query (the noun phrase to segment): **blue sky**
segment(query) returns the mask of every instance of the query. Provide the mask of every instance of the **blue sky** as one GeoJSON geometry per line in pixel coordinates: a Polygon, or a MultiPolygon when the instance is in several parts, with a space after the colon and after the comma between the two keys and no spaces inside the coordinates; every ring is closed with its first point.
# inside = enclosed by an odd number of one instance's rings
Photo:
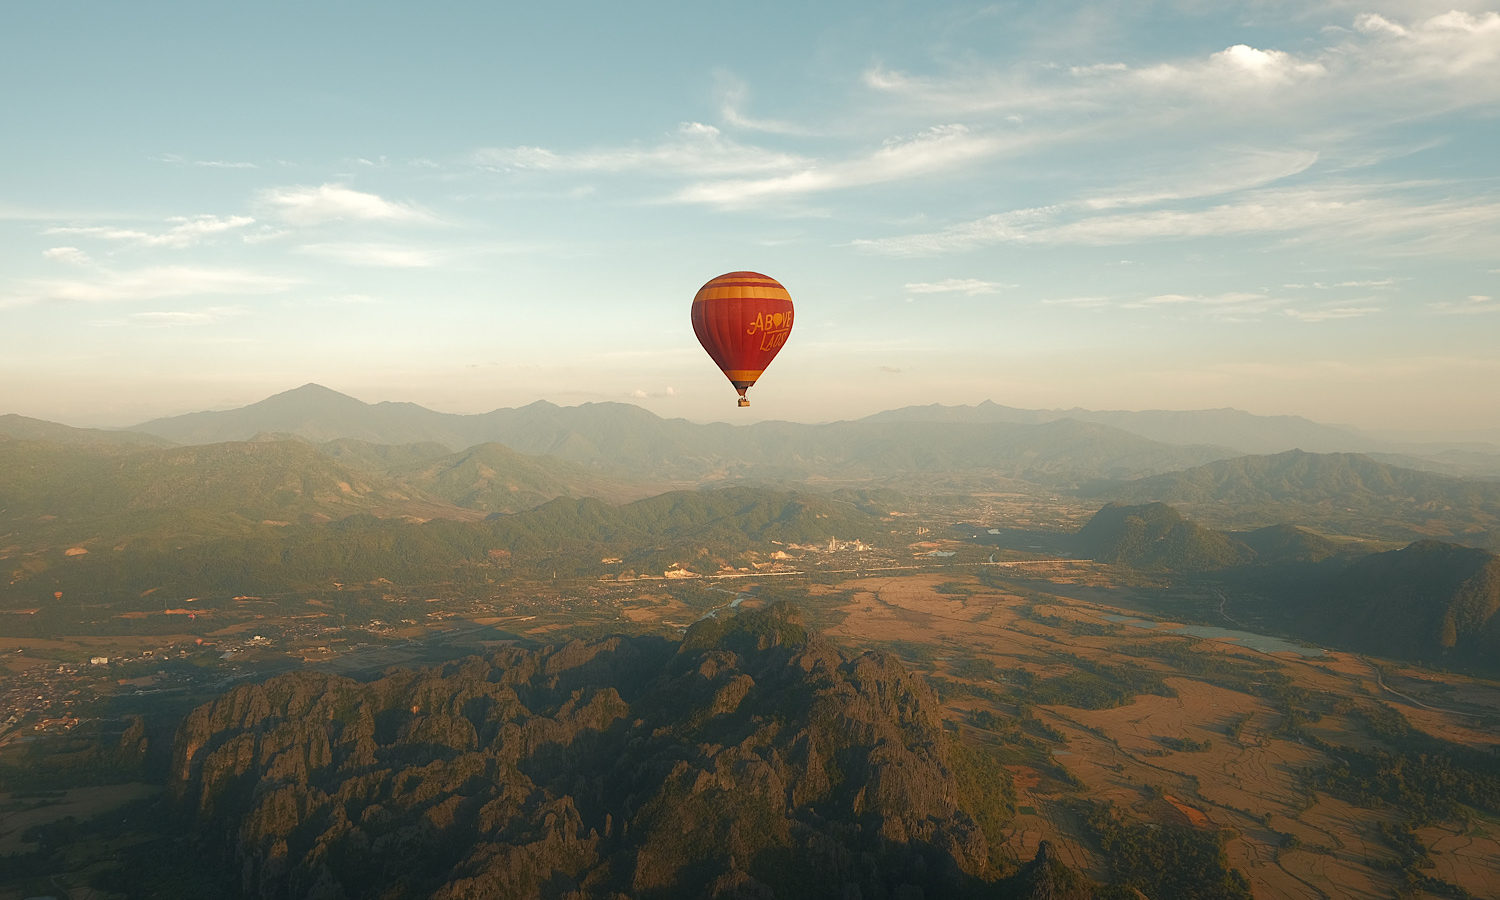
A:
{"type": "Polygon", "coordinates": [[[835,420],[908,404],[997,402],[1021,407],[1237,408],[1431,436],[1500,437],[1500,10],[1450,2],[1183,3],[418,4],[5,3],[0,27],[0,410],[82,425],[119,425],[191,410],[237,406],[313,380],[369,401],[406,400],[451,412],[612,399],[699,421],[835,420]],[[694,340],[687,311],[698,285],[735,268],[762,271],[785,283],[797,304],[797,329],[744,410],[694,340]]]}

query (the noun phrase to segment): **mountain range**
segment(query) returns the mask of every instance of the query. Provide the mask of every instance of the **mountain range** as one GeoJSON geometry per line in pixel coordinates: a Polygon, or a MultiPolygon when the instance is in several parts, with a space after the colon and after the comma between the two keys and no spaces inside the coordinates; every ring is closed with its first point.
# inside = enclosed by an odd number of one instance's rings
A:
{"type": "Polygon", "coordinates": [[[912,426],[968,426],[968,434],[1027,434],[1026,430],[1002,426],[1039,426],[1066,422],[1103,427],[1102,435],[1123,432],[1156,444],[1212,449],[1220,456],[1274,453],[1294,449],[1316,452],[1362,451],[1382,454],[1385,462],[1459,475],[1500,477],[1500,447],[1489,445],[1398,445],[1365,435],[1348,427],[1328,425],[1293,416],[1261,416],[1234,409],[1117,411],[1017,409],[988,401],[972,406],[919,405],[878,413],[856,421],[809,425],[773,421],[750,426],[700,425],[681,419],[665,419],[626,403],[590,403],[565,408],[541,401],[522,407],[469,415],[439,413],[411,403],[366,403],[319,385],[308,384],[238,409],[187,414],[143,423],[127,430],[180,443],[205,443],[248,439],[265,432],[287,433],[320,443],[345,437],[388,445],[435,441],[457,451],[484,442],[502,443],[523,453],[544,454],[587,464],[600,464],[615,459],[669,466],[674,455],[688,461],[711,456],[770,466],[790,459],[793,467],[817,463],[830,443],[848,443],[850,439],[896,440],[912,426]],[[738,452],[725,454],[726,442],[738,452]]]}
{"type": "MultiPolygon", "coordinates": [[[[306,385],[237,410],[197,413],[145,423],[123,433],[194,445],[252,440],[268,436],[293,437],[320,444],[334,442],[406,446],[441,445],[451,453],[488,443],[500,444],[517,453],[544,456],[623,480],[703,482],[751,478],[763,481],[817,478],[842,480],[975,471],[1049,484],[1073,484],[1096,478],[1127,478],[1173,470],[1235,455],[1231,448],[1166,444],[1111,427],[1065,419],[1037,424],[958,422],[913,428],[909,422],[858,421],[813,425],[768,421],[746,426],[663,419],[632,405],[600,402],[565,408],[544,402],[477,415],[444,414],[409,403],[368,404],[316,385],[306,385]]],[[[109,442],[111,433],[74,429],[66,433],[70,443],[109,442]]],[[[19,437],[38,436],[33,426],[19,437]]]]}
{"type": "MultiPolygon", "coordinates": [[[[949,489],[989,490],[1010,480],[1099,501],[1172,503],[1211,525],[1243,530],[1290,522],[1334,533],[1403,542],[1430,537],[1484,547],[1500,547],[1500,481],[1463,479],[1399,467],[1360,454],[1289,451],[1245,457],[1230,447],[1165,443],[1108,425],[985,404],[975,407],[910,407],[855,421],[811,425],[772,421],[744,426],[663,419],[628,404],[534,405],[475,416],[449,415],[402,403],[368,404],[313,384],[236,410],[192,414],[138,426],[155,432],[78,429],[16,416],[0,417],[0,527],[22,541],[114,540],[162,529],[226,535],[253,523],[326,522],[359,512],[388,518],[472,520],[483,514],[522,512],[558,498],[592,497],[619,504],[679,488],[754,483],[797,489],[883,485],[916,494],[949,489]],[[1030,417],[1036,422],[990,421],[1030,417]]],[[[1298,419],[1266,419],[1228,409],[1193,413],[1140,413],[1139,422],[1169,423],[1179,437],[1192,421],[1231,423],[1242,433],[1264,424],[1263,442],[1282,436],[1332,439],[1350,433],[1298,419]]]]}
{"type": "Polygon", "coordinates": [[[974,406],[946,406],[939,404],[901,408],[868,416],[866,422],[947,422],[1037,424],[1068,419],[1108,426],[1164,443],[1226,446],[1244,453],[1266,453],[1293,448],[1322,452],[1368,448],[1380,442],[1347,427],[1325,425],[1297,416],[1260,416],[1232,408],[1197,410],[1096,411],[1079,408],[1064,410],[1033,410],[1013,408],[987,401],[974,406]]]}

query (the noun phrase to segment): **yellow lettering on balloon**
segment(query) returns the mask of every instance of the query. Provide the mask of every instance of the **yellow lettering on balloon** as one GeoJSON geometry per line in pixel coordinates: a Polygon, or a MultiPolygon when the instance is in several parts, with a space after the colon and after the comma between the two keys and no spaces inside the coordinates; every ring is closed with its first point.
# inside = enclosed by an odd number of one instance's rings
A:
{"type": "MultiPolygon", "coordinates": [[[[747,328],[746,335],[753,335],[760,333],[767,335],[773,335],[779,333],[783,335],[791,329],[793,316],[792,311],[788,311],[771,314],[758,314],[755,319],[747,328]]],[[[781,343],[784,343],[786,337],[782,336],[781,343]]]]}

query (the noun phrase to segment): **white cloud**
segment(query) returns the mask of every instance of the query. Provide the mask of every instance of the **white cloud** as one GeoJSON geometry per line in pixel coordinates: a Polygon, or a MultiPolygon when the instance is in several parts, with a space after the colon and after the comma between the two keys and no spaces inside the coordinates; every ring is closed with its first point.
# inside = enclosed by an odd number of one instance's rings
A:
{"type": "Polygon", "coordinates": [[[1051,305],[1087,309],[1103,308],[1112,306],[1116,303],[1111,297],[1081,296],[1079,297],[1055,298],[1045,299],[1041,301],[1043,305],[1051,305]]]}
{"type": "Polygon", "coordinates": [[[939,282],[923,283],[906,283],[905,288],[908,292],[916,294],[959,293],[971,296],[996,293],[1008,286],[1000,283],[973,279],[950,278],[939,282]]]}
{"type": "MultiPolygon", "coordinates": [[[[1402,25],[1373,13],[1362,14],[1354,20],[1355,29],[1372,39],[1365,52],[1380,64],[1407,78],[1446,79],[1471,76],[1480,72],[1493,72],[1500,61],[1500,13],[1491,11],[1474,13],[1452,10],[1409,25],[1402,25]]],[[[1488,85],[1489,92],[1494,93],[1495,85],[1488,85]]],[[[1486,88],[1481,83],[1474,88],[1486,88]]]]}
{"type": "Polygon", "coordinates": [[[1206,90],[1219,95],[1235,89],[1287,86],[1301,80],[1317,78],[1327,72],[1321,62],[1301,60],[1284,51],[1259,49],[1243,44],[1237,44],[1211,55],[1203,63],[1165,64],[1133,71],[1133,80],[1138,84],[1177,84],[1193,90],[1206,90]]]}
{"type": "Polygon", "coordinates": [[[291,229],[268,225],[263,225],[259,228],[243,233],[242,238],[243,243],[253,245],[273,241],[291,234],[291,229]]]}
{"type": "Polygon", "coordinates": [[[621,173],[632,172],[698,176],[750,174],[786,170],[805,163],[797,156],[739,143],[726,138],[715,126],[699,123],[685,123],[668,139],[653,145],[631,145],[572,152],[561,152],[534,146],[481,149],[473,155],[474,162],[483,167],[514,171],[621,173]]]}
{"type": "Polygon", "coordinates": [[[1441,314],[1454,315],[1470,315],[1495,313],[1500,312],[1500,304],[1494,297],[1487,295],[1471,295],[1462,300],[1456,301],[1446,301],[1429,304],[1429,308],[1441,314]]]}
{"type": "Polygon", "coordinates": [[[164,247],[179,249],[197,245],[214,236],[253,224],[255,220],[247,216],[228,216],[200,215],[192,217],[174,217],[167,220],[174,225],[165,231],[153,232],[108,226],[56,226],[43,230],[44,235],[65,235],[90,237],[106,240],[133,243],[141,246],[164,247]]]}
{"type": "Polygon", "coordinates": [[[292,186],[262,190],[258,196],[258,202],[271,209],[283,220],[296,225],[309,225],[340,221],[370,221],[427,224],[437,221],[432,215],[414,206],[384,199],[375,194],[358,191],[341,184],[325,184],[318,186],[292,186]]]}
{"type": "Polygon", "coordinates": [[[1324,65],[1316,60],[1303,60],[1288,53],[1238,44],[1207,56],[1137,67],[1117,62],[1067,68],[1051,65],[997,69],[951,79],[921,78],[881,68],[869,69],[862,78],[867,87],[931,114],[992,113],[1020,116],[1023,121],[1032,116],[1051,116],[1060,112],[1090,110],[1110,118],[1125,117],[1135,119],[1167,102],[1210,99],[1216,102],[1232,97],[1240,101],[1283,96],[1293,88],[1327,74],[1324,65]]]}
{"type": "Polygon", "coordinates": [[[1021,143],[1017,138],[973,133],[965,125],[937,126],[912,137],[888,141],[880,148],[862,157],[835,163],[806,165],[791,173],[758,179],[733,179],[699,183],[683,189],[674,198],[679,201],[733,207],[750,205],[769,199],[862,186],[933,174],[960,167],[1021,143]]]}
{"type": "Polygon", "coordinates": [[[211,307],[200,310],[188,311],[155,311],[134,313],[127,318],[131,322],[143,325],[162,327],[211,324],[230,318],[238,317],[246,314],[247,310],[240,307],[211,307]]]}
{"type": "Polygon", "coordinates": [[[244,161],[210,160],[191,160],[179,154],[168,153],[150,157],[153,161],[163,162],[175,165],[190,165],[205,168],[232,169],[258,169],[259,167],[256,163],[244,161]]]}
{"type": "Polygon", "coordinates": [[[1075,206],[1063,205],[1008,211],[928,233],[854,241],[856,247],[892,256],[924,256],[965,251],[994,244],[1085,245],[1120,245],[1166,240],[1304,232],[1314,232],[1329,240],[1355,241],[1376,239],[1405,243],[1424,252],[1465,251],[1492,245],[1500,228],[1500,200],[1482,196],[1453,199],[1422,200],[1409,196],[1404,185],[1334,185],[1299,189],[1267,189],[1248,192],[1234,201],[1198,209],[1162,209],[1100,215],[1079,215],[1075,206]]]}
{"type": "Polygon", "coordinates": [[[275,293],[289,289],[299,283],[293,279],[239,269],[184,266],[160,266],[127,271],[96,270],[90,279],[46,279],[23,282],[19,292],[0,297],[0,307],[27,305],[40,302],[73,302],[96,303],[158,299],[175,297],[275,293]]]}
{"type": "Polygon", "coordinates": [[[452,255],[445,251],[377,243],[358,243],[348,242],[309,244],[299,247],[297,251],[350,265],[373,267],[406,268],[428,268],[438,266],[447,260],[452,255]]]}
{"type": "Polygon", "coordinates": [[[1161,294],[1119,304],[1122,309],[1153,309],[1211,319],[1237,322],[1253,320],[1268,312],[1286,307],[1287,301],[1270,295],[1250,292],[1226,292],[1212,295],[1161,294]]]}
{"type": "Polygon", "coordinates": [[[1088,208],[1101,210],[1228,194],[1263,186],[1306,171],[1317,162],[1319,155],[1316,151],[1237,149],[1220,149],[1201,154],[1203,160],[1185,168],[1175,163],[1170,174],[1123,185],[1112,193],[1083,200],[1082,205],[1088,208]]]}
{"type": "Polygon", "coordinates": [[[1481,106],[1500,98],[1500,13],[1451,11],[1405,24],[1369,12],[1352,19],[1353,29],[1328,28],[1325,44],[1293,52],[1238,43],[1210,54],[1137,65],[1116,62],[1069,67],[1024,61],[944,78],[922,77],[878,67],[864,72],[864,85],[912,111],[935,115],[987,113],[1043,120],[1086,111],[1099,127],[1148,127],[1156,122],[1186,120],[1204,125],[1232,120],[1237,127],[1281,127],[1292,118],[1309,114],[1320,127],[1329,115],[1343,119],[1353,110],[1394,123],[1458,108],[1481,106]]]}
{"type": "Polygon", "coordinates": [[[1338,307],[1328,307],[1312,310],[1302,310],[1291,308],[1283,310],[1286,315],[1300,321],[1312,323],[1363,317],[1380,311],[1380,307],[1368,306],[1340,306],[1338,307]]]}
{"type": "Polygon", "coordinates": [[[770,119],[749,116],[741,110],[749,98],[748,88],[742,80],[721,69],[715,76],[721,117],[726,124],[743,129],[783,135],[806,135],[812,133],[810,129],[782,120],[770,119]]]}
{"type": "Polygon", "coordinates": [[[43,256],[48,259],[72,265],[82,266],[90,264],[92,261],[88,254],[78,248],[70,246],[61,246],[43,250],[43,256]]]}

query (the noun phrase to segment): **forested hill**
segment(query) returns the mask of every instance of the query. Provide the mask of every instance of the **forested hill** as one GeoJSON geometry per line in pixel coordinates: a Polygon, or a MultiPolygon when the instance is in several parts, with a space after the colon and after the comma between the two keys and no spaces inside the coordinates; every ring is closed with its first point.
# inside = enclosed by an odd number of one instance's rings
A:
{"type": "MultiPolygon", "coordinates": [[[[484,443],[455,453],[400,462],[385,466],[384,473],[427,494],[463,508],[491,512],[513,513],[531,509],[557,497],[591,497],[614,502],[632,500],[669,490],[664,483],[603,477],[596,471],[553,458],[525,455],[498,443],[484,443]]],[[[335,446],[344,449],[350,445],[339,441],[335,446]]]]}
{"type": "Polygon", "coordinates": [[[1422,541],[1397,550],[1362,557],[1303,597],[1279,593],[1270,598],[1281,619],[1314,640],[1337,640],[1340,644],[1376,654],[1478,666],[1494,671],[1500,666],[1500,557],[1482,550],[1433,541],[1422,541]]]}
{"type": "Polygon", "coordinates": [[[369,684],[305,671],[238,688],[191,713],[177,735],[173,790],[242,880],[245,895],[272,897],[781,897],[1083,897],[1090,887],[1048,858],[1006,882],[996,853],[1009,817],[1008,777],[997,761],[954,752],[927,687],[887,654],[850,655],[808,634],[793,609],[781,606],[695,624],[680,644],[649,637],[622,637],[537,650],[513,649],[420,672],[397,671],[369,684]]]}
{"type": "Polygon", "coordinates": [[[385,515],[479,517],[428,497],[389,478],[343,466],[302,441],[265,441],[162,448],[124,448],[112,445],[75,446],[46,441],[0,440],[0,525],[29,541],[28,550],[55,542],[92,541],[87,550],[143,538],[191,543],[207,535],[237,534],[266,521],[282,523],[329,521],[358,513],[385,515]]]}
{"type": "Polygon", "coordinates": [[[1095,485],[1084,494],[1127,503],[1158,501],[1179,505],[1194,515],[1224,525],[1241,527],[1291,522],[1398,540],[1434,537],[1480,546],[1500,547],[1500,482],[1457,478],[1386,465],[1359,454],[1319,454],[1293,451],[1272,455],[1224,459],[1179,472],[1157,475],[1124,483],[1095,485]]]}
{"type": "Polygon", "coordinates": [[[141,432],[78,428],[13,414],[0,415],[0,440],[11,439],[34,441],[48,441],[62,444],[137,447],[168,446],[171,442],[163,438],[141,432]]]}
{"type": "Polygon", "coordinates": [[[1173,508],[1159,502],[1134,506],[1110,504],[1099,511],[1075,536],[1079,552],[1102,562],[1120,564],[1139,569],[1190,572],[1221,569],[1250,562],[1256,556],[1250,548],[1238,540],[1186,520],[1173,508]]]}
{"type": "Polygon", "coordinates": [[[173,595],[202,597],[206,604],[236,595],[328,590],[336,583],[362,584],[383,579],[397,584],[480,583],[513,575],[555,573],[564,575],[661,574],[673,565],[704,573],[763,559],[790,543],[826,543],[832,538],[873,541],[888,534],[889,525],[851,502],[827,496],[741,487],[709,491],[677,491],[618,506],[591,499],[558,499],[526,512],[466,522],[439,519],[423,523],[356,515],[328,524],[265,525],[232,537],[205,538],[194,544],[152,542],[106,547],[73,557],[60,550],[32,557],[0,592],[0,603],[14,607],[85,602],[123,609],[153,609],[173,595]]]}
{"type": "Polygon", "coordinates": [[[1075,551],[1097,560],[1217,587],[1238,597],[1233,614],[1268,630],[1334,646],[1396,657],[1500,670],[1500,556],[1475,548],[1428,540],[1415,542],[1400,550],[1372,553],[1345,547],[1307,530],[1288,525],[1272,526],[1247,533],[1224,533],[1198,525],[1163,503],[1130,506],[1109,504],[1075,534],[1075,551]]]}

